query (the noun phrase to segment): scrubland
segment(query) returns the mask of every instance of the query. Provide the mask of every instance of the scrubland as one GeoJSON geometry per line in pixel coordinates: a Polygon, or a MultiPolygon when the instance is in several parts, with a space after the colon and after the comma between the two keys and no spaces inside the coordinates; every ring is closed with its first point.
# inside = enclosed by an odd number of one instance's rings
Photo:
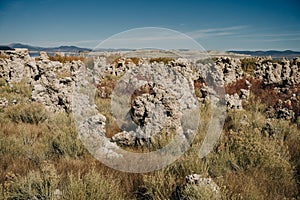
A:
{"type": "MultiPolygon", "coordinates": [[[[160,170],[144,174],[125,173],[107,167],[89,153],[77,137],[77,133],[72,114],[62,113],[49,113],[42,104],[29,101],[32,89],[30,85],[24,81],[9,87],[5,82],[0,80],[0,97],[4,97],[9,100],[9,105],[4,109],[0,109],[0,199],[161,199],[299,199],[300,173],[300,120],[289,121],[280,119],[276,119],[271,122],[272,132],[266,127],[267,122],[266,109],[278,98],[284,98],[274,95],[266,95],[267,88],[263,88],[258,81],[252,80],[253,89],[249,101],[243,105],[245,110],[236,110],[228,111],[220,139],[210,154],[202,160],[199,156],[199,149],[203,141],[209,121],[210,104],[203,104],[200,108],[201,118],[198,131],[189,150],[175,162],[160,170]],[[221,196],[216,196],[213,192],[206,188],[186,186],[184,177],[191,174],[200,174],[204,177],[211,177],[221,190],[221,196]],[[12,100],[16,100],[18,104],[11,103],[12,100]]],[[[120,130],[110,113],[110,100],[106,98],[96,97],[96,103],[101,111],[107,118],[106,129],[108,138],[120,130]]],[[[226,89],[228,93],[233,93],[243,87],[242,81],[229,85],[226,89]]],[[[105,86],[108,94],[114,88],[113,78],[107,80],[101,87],[105,86]]],[[[247,72],[253,70],[251,60],[246,60],[243,66],[247,72]]],[[[62,61],[62,57],[52,58],[62,61]]],[[[159,59],[163,62],[168,59],[159,59]]]]}

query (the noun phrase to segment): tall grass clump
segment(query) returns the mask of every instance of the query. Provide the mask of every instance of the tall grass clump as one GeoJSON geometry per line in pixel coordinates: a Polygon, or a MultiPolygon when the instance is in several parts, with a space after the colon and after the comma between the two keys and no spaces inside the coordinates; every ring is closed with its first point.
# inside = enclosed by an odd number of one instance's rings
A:
{"type": "Polygon", "coordinates": [[[23,79],[19,82],[14,82],[9,85],[6,82],[3,78],[0,78],[0,97],[5,98],[8,100],[9,104],[13,103],[11,102],[23,103],[27,102],[31,97],[33,86],[29,84],[27,79],[23,79]]]}
{"type": "Polygon", "coordinates": [[[78,138],[78,134],[72,117],[65,113],[59,113],[49,119],[48,126],[50,127],[50,131],[53,133],[51,138],[50,138],[48,142],[49,146],[49,151],[50,155],[56,157],[79,158],[83,157],[87,152],[85,148],[81,142],[78,138]]]}
{"type": "Polygon", "coordinates": [[[291,151],[287,142],[287,135],[290,135],[285,131],[290,131],[289,126],[282,124],[279,120],[272,123],[274,132],[265,135],[265,128],[267,121],[266,117],[263,115],[261,107],[264,107],[259,103],[253,104],[253,106],[249,106],[247,111],[233,111],[229,112],[226,120],[223,134],[219,144],[215,147],[215,151],[208,156],[207,160],[209,167],[209,174],[213,177],[224,177],[219,180],[219,184],[227,187],[227,198],[232,199],[238,198],[253,199],[272,199],[295,198],[298,194],[295,166],[292,162],[291,151]]]}
{"type": "Polygon", "coordinates": [[[5,183],[4,184],[4,195],[5,199],[11,200],[16,199],[53,199],[55,189],[57,189],[59,181],[59,176],[53,164],[45,162],[41,166],[39,170],[30,171],[26,176],[22,177],[17,174],[7,174],[5,183]]]}
{"type": "Polygon", "coordinates": [[[91,169],[85,174],[79,172],[77,173],[68,173],[67,183],[69,183],[64,187],[63,192],[65,199],[99,199],[116,200],[120,200],[125,199],[124,193],[121,189],[122,185],[120,180],[108,174],[102,174],[95,171],[95,169],[91,169]]]}
{"type": "Polygon", "coordinates": [[[24,104],[20,104],[14,105],[5,110],[5,112],[6,116],[12,120],[14,122],[21,122],[33,124],[38,124],[43,122],[48,118],[48,114],[43,105],[42,104],[33,102],[33,103],[24,104]]]}
{"type": "Polygon", "coordinates": [[[257,59],[253,58],[244,58],[240,60],[241,62],[241,66],[244,71],[248,73],[253,74],[253,73],[256,69],[257,65],[257,59]]]}

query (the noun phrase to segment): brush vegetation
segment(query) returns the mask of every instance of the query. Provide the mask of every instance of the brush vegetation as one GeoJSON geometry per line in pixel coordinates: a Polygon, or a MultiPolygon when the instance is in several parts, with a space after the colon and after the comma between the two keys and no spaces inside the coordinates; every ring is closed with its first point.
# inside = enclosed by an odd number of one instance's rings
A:
{"type": "Polygon", "coordinates": [[[56,54],[53,56],[49,55],[49,60],[53,61],[57,61],[61,63],[65,63],[75,61],[79,61],[79,60],[83,62],[84,62],[86,58],[82,56],[77,56],[67,55],[63,56],[63,55],[56,54]]]}

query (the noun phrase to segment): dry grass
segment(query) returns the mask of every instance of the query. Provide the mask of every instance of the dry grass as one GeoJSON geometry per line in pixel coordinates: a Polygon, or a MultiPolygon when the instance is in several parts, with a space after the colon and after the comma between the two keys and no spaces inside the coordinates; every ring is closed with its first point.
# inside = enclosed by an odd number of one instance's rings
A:
{"type": "Polygon", "coordinates": [[[31,199],[35,198],[50,199],[53,197],[53,192],[57,189],[63,192],[63,198],[68,199],[129,199],[133,188],[140,183],[141,177],[137,175],[118,172],[108,168],[92,157],[77,138],[77,133],[71,116],[64,114],[51,115],[47,121],[37,124],[24,123],[24,122],[15,123],[8,118],[1,118],[0,123],[0,169],[1,197],[8,199],[31,199]],[[49,173],[42,170],[45,163],[50,165],[49,173]],[[51,172],[55,178],[47,177],[51,172]]]}
{"type": "Polygon", "coordinates": [[[116,83],[120,77],[119,77],[107,73],[103,75],[105,76],[104,77],[97,86],[96,96],[95,98],[95,102],[98,108],[99,112],[103,114],[106,118],[106,137],[110,138],[113,136],[117,133],[121,131],[121,130],[118,126],[116,121],[112,115],[111,112],[111,95],[116,84],[116,83]],[[104,93],[104,96],[102,96],[102,93],[104,93]]]}
{"type": "MultiPolygon", "coordinates": [[[[114,64],[116,66],[119,61],[121,61],[122,57],[118,54],[113,54],[111,55],[107,57],[106,56],[107,63],[112,64],[114,64]]],[[[124,60],[124,64],[126,65],[130,63],[130,62],[136,64],[134,65],[138,65],[140,60],[140,58],[136,57],[129,57],[125,59],[124,60]]]]}
{"type": "MultiPolygon", "coordinates": [[[[146,174],[127,174],[110,169],[93,158],[85,149],[77,138],[77,134],[71,117],[66,114],[52,115],[47,121],[37,124],[33,124],[21,122],[15,123],[9,118],[1,118],[0,123],[1,136],[0,149],[0,169],[2,189],[6,199],[42,197],[40,198],[51,198],[55,189],[59,189],[67,199],[130,199],[134,198],[141,199],[176,199],[179,192],[182,196],[187,195],[191,198],[213,198],[213,194],[209,191],[186,187],[184,185],[186,175],[196,173],[213,177],[222,189],[224,199],[265,199],[270,198],[274,199],[291,198],[297,196],[296,173],[294,166],[299,165],[299,136],[296,125],[291,127],[288,123],[275,123],[277,132],[275,138],[270,138],[261,134],[260,128],[266,119],[254,105],[252,110],[228,114],[231,118],[222,138],[214,151],[204,160],[199,158],[198,153],[199,147],[203,138],[203,133],[206,129],[209,116],[204,115],[197,135],[189,151],[182,157],[174,163],[167,167],[158,171],[146,174]],[[249,117],[250,125],[242,126],[239,122],[245,114],[249,117]],[[48,166],[47,170],[43,169],[44,165],[48,166]],[[45,185],[46,182],[51,184],[45,185]]],[[[209,112],[209,106],[201,109],[202,114],[209,112]]]]}
{"type": "Polygon", "coordinates": [[[241,62],[241,66],[243,70],[244,71],[250,74],[254,74],[252,73],[256,70],[257,64],[257,59],[255,58],[244,58],[240,60],[241,62]]]}
{"type": "Polygon", "coordinates": [[[5,115],[14,122],[18,123],[21,122],[34,124],[38,124],[44,122],[48,117],[48,115],[43,105],[39,103],[30,103],[26,104],[20,104],[14,105],[5,110],[5,115]]]}
{"type": "Polygon", "coordinates": [[[10,99],[18,99],[23,100],[31,97],[32,90],[33,88],[28,82],[26,79],[21,80],[20,82],[14,83],[13,81],[12,86],[12,87],[8,85],[4,79],[2,78],[0,78],[0,97],[4,97],[10,99]]]}
{"type": "Polygon", "coordinates": [[[125,195],[121,188],[121,180],[114,177],[110,174],[105,174],[97,172],[98,171],[92,168],[85,174],[79,172],[75,173],[70,172],[68,175],[68,180],[69,184],[64,188],[64,198],[67,199],[105,199],[118,200],[125,199],[125,195]]]}
{"type": "Polygon", "coordinates": [[[139,63],[140,58],[136,57],[130,57],[129,60],[127,59],[125,63],[125,65],[127,61],[127,63],[130,61],[134,63],[136,65],[140,64],[139,63]]]}
{"type": "Polygon", "coordinates": [[[205,82],[204,80],[200,79],[194,81],[194,86],[195,96],[201,98],[202,96],[202,95],[201,91],[200,91],[203,86],[203,85],[205,82]]]}
{"type": "Polygon", "coordinates": [[[165,64],[167,64],[172,61],[174,61],[174,58],[162,57],[158,57],[156,58],[150,58],[149,62],[151,63],[155,62],[160,63],[161,62],[165,64]]]}
{"type": "Polygon", "coordinates": [[[79,61],[79,60],[83,62],[85,61],[85,57],[81,56],[64,56],[57,54],[53,55],[55,56],[50,56],[49,54],[49,59],[52,61],[58,61],[62,63],[65,63],[75,61],[79,61]]]}
{"type": "Polygon", "coordinates": [[[118,77],[107,73],[103,75],[105,76],[104,77],[97,86],[98,90],[97,91],[97,95],[96,93],[97,98],[110,98],[111,94],[112,94],[113,90],[115,87],[117,80],[121,77],[118,77]],[[105,93],[105,97],[101,97],[101,95],[100,90],[105,93]]]}
{"type": "Polygon", "coordinates": [[[140,59],[139,57],[129,57],[125,59],[125,65],[130,64],[128,63],[133,63],[137,66],[138,66],[140,59]]]}
{"type": "Polygon", "coordinates": [[[110,138],[116,134],[117,133],[121,131],[121,130],[118,125],[116,121],[112,115],[111,112],[111,103],[110,99],[106,99],[98,98],[96,100],[96,104],[100,113],[101,113],[105,116],[107,121],[106,122],[106,137],[110,138]]]}
{"type": "Polygon", "coordinates": [[[11,58],[7,55],[0,52],[0,59],[8,59],[11,58]]]}

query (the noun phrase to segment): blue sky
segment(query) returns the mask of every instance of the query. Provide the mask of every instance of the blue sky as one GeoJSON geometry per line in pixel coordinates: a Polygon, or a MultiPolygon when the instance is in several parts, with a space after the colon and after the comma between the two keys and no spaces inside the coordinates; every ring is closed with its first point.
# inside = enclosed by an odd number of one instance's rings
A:
{"type": "Polygon", "coordinates": [[[114,34],[134,28],[147,27],[162,27],[185,33],[197,41],[207,50],[265,50],[270,49],[283,50],[288,49],[300,51],[300,0],[236,0],[223,1],[205,0],[177,1],[173,0],[131,1],[87,1],[45,0],[37,1],[27,0],[0,0],[0,44],[6,44],[17,42],[39,46],[49,46],[72,45],[93,48],[100,42],[114,34]]]}

